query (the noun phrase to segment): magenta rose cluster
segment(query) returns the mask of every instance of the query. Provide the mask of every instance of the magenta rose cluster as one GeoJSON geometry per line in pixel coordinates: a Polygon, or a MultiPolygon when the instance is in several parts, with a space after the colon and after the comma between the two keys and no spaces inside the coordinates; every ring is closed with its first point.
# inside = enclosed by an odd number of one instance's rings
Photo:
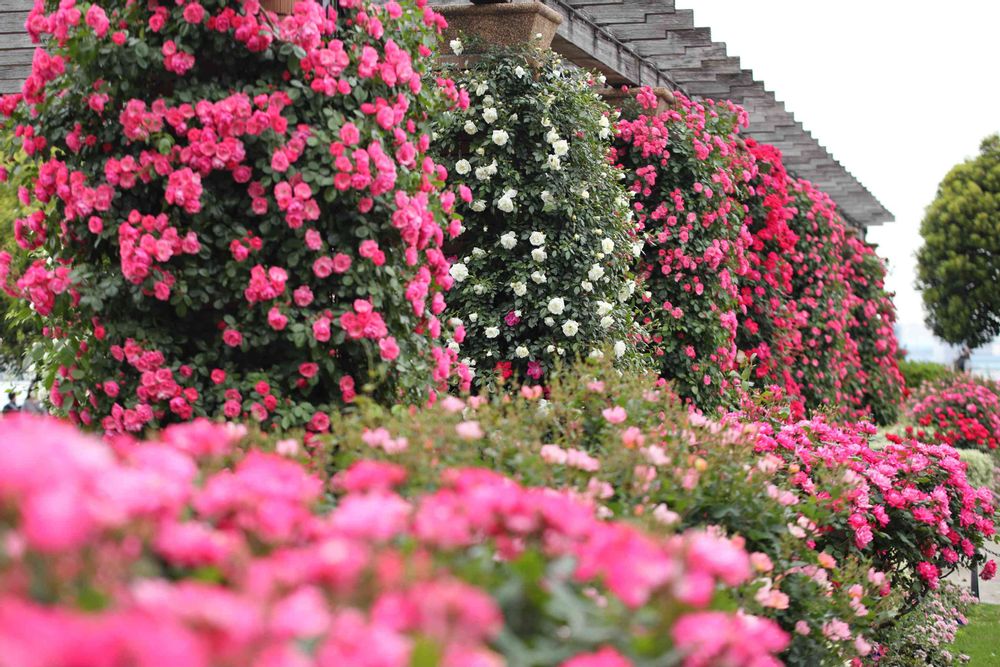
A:
{"type": "Polygon", "coordinates": [[[672,380],[680,393],[702,408],[713,408],[741,389],[737,373],[748,359],[758,384],[777,386],[789,399],[797,417],[817,408],[832,409],[848,419],[868,416],[881,424],[895,421],[904,384],[896,362],[895,311],[884,286],[885,268],[875,252],[840,216],[832,199],[810,183],[788,175],[777,149],[739,136],[749,121],[744,110],[730,103],[694,102],[675,92],[672,108],[656,113],[657,99],[648,88],[637,95],[642,113],[619,122],[615,159],[628,173],[639,234],[646,240],[640,266],[647,341],[664,377],[672,380]]]}
{"type": "Polygon", "coordinates": [[[12,275],[10,255],[0,256],[3,289],[34,309],[54,373],[51,401],[64,415],[110,432],[130,432],[203,414],[252,419],[267,427],[326,429],[328,411],[364,392],[398,401],[426,398],[452,382],[467,385],[471,377],[445,339],[460,336],[441,317],[452,278],[441,245],[461,226],[453,213],[458,195],[443,187],[444,169],[429,156],[429,119],[438,109],[468,101],[448,80],[429,87],[422,76],[444,20],[420,0],[379,4],[348,0],[326,8],[311,0],[297,2],[293,14],[282,17],[262,10],[257,0],[145,3],[36,3],[27,21],[28,34],[39,46],[23,92],[2,98],[3,128],[32,160],[7,174],[20,193],[16,243],[34,260],[24,273],[12,275]]]}

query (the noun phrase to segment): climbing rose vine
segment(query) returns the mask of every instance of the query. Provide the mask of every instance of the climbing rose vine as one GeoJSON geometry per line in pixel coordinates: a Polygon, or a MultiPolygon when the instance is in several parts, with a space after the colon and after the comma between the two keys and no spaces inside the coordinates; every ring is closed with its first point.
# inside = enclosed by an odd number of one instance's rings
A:
{"type": "Polygon", "coordinates": [[[15,133],[32,164],[10,175],[21,180],[17,243],[36,259],[21,276],[0,270],[7,291],[31,303],[58,369],[51,392],[52,404],[74,419],[112,431],[137,431],[146,426],[201,415],[249,417],[265,425],[327,427],[326,410],[365,391],[392,399],[425,396],[448,380],[457,356],[444,345],[443,292],[453,283],[440,245],[460,228],[452,214],[456,196],[442,187],[444,169],[429,158],[429,118],[446,95],[459,105],[462,97],[448,81],[431,90],[421,79],[443,21],[421,0],[376,4],[343,0],[334,8],[303,0],[288,17],[263,12],[256,0],[81,4],[36,2],[26,28],[39,47],[22,93],[3,98],[4,130],[15,133]]]}
{"type": "Polygon", "coordinates": [[[454,78],[470,92],[470,107],[441,116],[435,148],[448,168],[450,181],[469,190],[472,200],[461,205],[466,231],[446,248],[456,257],[450,272],[457,284],[448,301],[468,332],[461,350],[483,375],[493,370],[504,376],[514,373],[541,382],[558,360],[601,353],[609,346],[624,366],[634,357],[631,300],[636,285],[629,275],[636,251],[621,173],[608,163],[613,121],[610,108],[596,97],[592,74],[570,66],[550,51],[515,49],[480,55],[466,68],[454,68],[454,78]]]}
{"type": "Polygon", "coordinates": [[[884,288],[885,268],[872,246],[860,239],[841,217],[832,199],[807,181],[792,179],[783,166],[780,152],[772,146],[757,144],[753,139],[746,141],[759,169],[750,184],[749,225],[752,240],[746,254],[751,269],[740,282],[741,315],[737,335],[739,350],[754,357],[756,379],[762,383],[778,385],[790,399],[793,414],[800,416],[817,408],[833,409],[844,418],[869,417],[882,424],[895,422],[904,383],[896,360],[897,343],[893,329],[895,314],[891,296],[884,288]]]}
{"type": "Polygon", "coordinates": [[[729,372],[735,369],[738,295],[738,278],[749,270],[744,251],[751,241],[744,222],[746,185],[757,169],[736,133],[747,123],[747,113],[731,103],[696,103],[676,93],[674,108],[655,114],[656,98],[647,88],[637,96],[643,112],[635,119],[619,121],[615,159],[628,173],[628,184],[634,196],[633,207],[644,247],[640,263],[643,307],[648,346],[658,361],[662,374],[673,381],[679,392],[705,410],[719,404],[723,391],[731,386],[729,372]]]}

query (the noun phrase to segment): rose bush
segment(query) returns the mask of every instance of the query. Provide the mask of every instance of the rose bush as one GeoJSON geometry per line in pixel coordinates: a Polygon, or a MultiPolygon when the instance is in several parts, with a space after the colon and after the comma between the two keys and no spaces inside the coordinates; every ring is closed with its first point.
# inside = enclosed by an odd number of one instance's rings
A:
{"type": "Polygon", "coordinates": [[[979,381],[967,376],[959,376],[953,379],[926,384],[913,395],[907,409],[909,418],[917,425],[907,427],[907,432],[958,448],[989,451],[996,450],[1000,442],[1000,399],[996,386],[992,383],[979,381]]]}
{"type": "Polygon", "coordinates": [[[364,406],[358,415],[334,417],[331,440],[316,443],[316,455],[325,458],[330,476],[359,460],[375,457],[408,470],[406,486],[414,491],[435,487],[442,468],[474,466],[501,471],[527,484],[569,490],[598,504],[599,512],[611,518],[637,517],[652,532],[707,526],[742,540],[757,570],[751,582],[725,592],[742,609],[777,621],[793,638],[782,658],[790,664],[838,665],[867,654],[882,630],[936,584],[931,567],[942,576],[957,563],[972,564],[972,549],[993,532],[991,493],[970,486],[954,449],[906,442],[877,451],[868,446],[872,426],[833,426],[819,419],[786,423],[764,410],[715,422],[689,413],[655,377],[620,376],[607,366],[591,363],[555,377],[544,395],[540,387],[527,387],[507,398],[448,398],[423,412],[364,406]]]}
{"type": "Polygon", "coordinates": [[[756,446],[757,453],[778,457],[786,463],[785,473],[790,485],[836,508],[837,516],[833,522],[815,526],[812,540],[838,558],[855,553],[869,554],[879,571],[894,572],[894,580],[914,601],[930,590],[937,589],[941,578],[959,565],[976,567],[976,548],[995,534],[993,492],[987,487],[972,488],[957,450],[947,445],[926,444],[888,434],[889,444],[877,451],[869,446],[869,437],[875,433],[875,428],[862,422],[854,428],[833,426],[816,419],[788,424],[764,426],[756,446]],[[846,492],[835,496],[814,476],[821,471],[838,475],[852,487],[846,492]]]}
{"type": "Polygon", "coordinates": [[[491,666],[505,664],[552,666],[657,664],[661,665],[767,667],[789,639],[772,621],[737,612],[708,610],[715,588],[738,586],[751,576],[751,559],[737,541],[696,529],[658,538],[622,522],[599,520],[591,502],[563,491],[532,487],[482,468],[441,469],[434,491],[409,489],[408,470],[396,464],[361,459],[336,474],[331,498],[322,481],[293,459],[303,451],[298,440],[278,440],[270,452],[242,442],[246,429],[201,421],[168,427],[159,440],[142,442],[121,435],[107,445],[54,420],[17,415],[0,422],[0,620],[1,661],[11,665],[103,664],[266,665],[491,666]]]}
{"type": "Polygon", "coordinates": [[[745,224],[747,184],[756,174],[756,165],[737,134],[747,123],[747,112],[731,103],[695,102],[676,92],[674,108],[655,114],[657,99],[648,88],[636,95],[642,111],[636,118],[619,121],[614,160],[627,172],[639,232],[645,245],[639,266],[646,341],[659,364],[663,376],[670,379],[679,393],[705,410],[720,405],[723,393],[732,388],[730,373],[736,369],[736,342],[739,280],[749,269],[744,253],[751,240],[745,224]]]}
{"type": "Polygon", "coordinates": [[[22,93],[3,98],[4,128],[33,163],[21,170],[20,209],[15,231],[22,252],[34,258],[27,270],[10,276],[11,256],[0,257],[5,290],[32,304],[53,368],[52,403],[71,418],[116,432],[208,414],[324,430],[327,409],[364,391],[396,400],[423,397],[450,376],[456,355],[444,345],[443,292],[452,282],[441,244],[458,230],[453,193],[441,188],[445,170],[428,156],[429,118],[444,102],[462,104],[461,95],[446,81],[440,90],[424,85],[422,75],[444,20],[419,0],[379,5],[349,0],[327,9],[305,0],[283,19],[263,11],[255,0],[147,4],[114,0],[99,4],[37,3],[26,21],[29,34],[40,46],[22,93]]]}
{"type": "Polygon", "coordinates": [[[797,417],[817,409],[832,411],[846,419],[867,417],[882,425],[895,422],[904,384],[896,358],[897,343],[893,329],[895,314],[890,295],[884,289],[885,268],[872,247],[859,238],[840,216],[832,199],[809,182],[791,178],[782,165],[780,151],[750,140],[746,143],[756,158],[759,177],[751,182],[750,217],[751,244],[747,254],[751,268],[741,285],[741,304],[746,310],[738,334],[740,350],[756,357],[756,377],[767,384],[778,384],[787,395],[797,417]]]}
{"type": "Polygon", "coordinates": [[[459,204],[466,230],[445,248],[455,255],[451,273],[457,284],[449,296],[450,313],[461,320],[466,332],[461,351],[483,376],[494,370],[504,377],[513,373],[542,383],[557,361],[601,352],[609,340],[623,366],[633,360],[635,332],[630,302],[636,285],[630,275],[635,250],[622,174],[607,162],[614,120],[610,108],[595,96],[593,75],[562,61],[555,53],[527,47],[493,50],[444,71],[469,92],[469,108],[444,114],[437,120],[435,149],[449,171],[450,182],[471,192],[471,202],[459,204]]]}

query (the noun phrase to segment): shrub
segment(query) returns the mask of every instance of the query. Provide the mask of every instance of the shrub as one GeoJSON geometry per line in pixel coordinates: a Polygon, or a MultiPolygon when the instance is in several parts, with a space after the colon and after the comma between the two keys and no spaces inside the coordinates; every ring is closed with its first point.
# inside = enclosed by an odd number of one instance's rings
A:
{"type": "Polygon", "coordinates": [[[880,657],[877,664],[889,667],[923,667],[927,665],[943,666],[968,663],[968,657],[955,654],[950,645],[955,639],[959,626],[969,623],[965,615],[977,600],[970,593],[950,582],[944,582],[939,590],[933,592],[923,599],[914,610],[880,637],[880,645],[877,652],[880,657]]]}
{"type": "Polygon", "coordinates": [[[443,170],[428,157],[429,115],[440,107],[439,94],[420,79],[443,20],[418,0],[381,6],[348,0],[328,10],[306,0],[280,21],[251,2],[236,4],[214,0],[159,6],[116,0],[98,5],[36,4],[27,21],[29,35],[41,44],[22,94],[4,98],[5,131],[14,132],[38,171],[34,183],[22,190],[18,244],[40,257],[7,285],[32,304],[59,368],[51,399],[61,413],[117,432],[206,414],[248,418],[283,427],[305,424],[322,431],[327,409],[366,391],[391,399],[419,397],[445,380],[456,355],[441,344],[443,290],[452,283],[441,247],[454,195],[440,189],[443,170]]]}
{"type": "Polygon", "coordinates": [[[917,361],[902,359],[898,364],[905,381],[905,385],[911,392],[919,390],[925,383],[935,383],[950,380],[955,374],[949,366],[935,362],[917,361]]]}
{"type": "Polygon", "coordinates": [[[966,464],[966,476],[971,486],[976,487],[982,487],[995,488],[995,466],[993,457],[987,453],[976,450],[962,449],[958,451],[960,459],[966,464]]]}
{"type": "Polygon", "coordinates": [[[911,600],[919,599],[926,591],[937,589],[942,576],[959,565],[974,566],[975,549],[995,533],[993,495],[988,487],[972,488],[956,449],[945,445],[930,445],[888,434],[889,443],[877,451],[868,446],[868,439],[876,430],[867,423],[835,427],[816,419],[762,429],[756,448],[759,453],[779,457],[787,464],[788,481],[796,488],[829,504],[838,511],[836,521],[815,527],[817,548],[828,549],[837,558],[856,553],[870,555],[879,571],[894,573],[894,584],[907,591],[911,600]],[[814,477],[822,471],[840,476],[854,489],[839,495],[829,493],[825,484],[814,477]]]}
{"type": "Polygon", "coordinates": [[[636,286],[628,274],[634,259],[627,202],[619,173],[607,161],[613,121],[609,107],[595,96],[592,74],[566,64],[552,52],[525,47],[490,51],[461,69],[447,70],[471,94],[469,108],[442,115],[437,125],[437,149],[456,186],[470,190],[471,201],[461,207],[466,231],[447,248],[457,258],[450,271],[457,283],[450,296],[451,312],[462,320],[467,332],[461,350],[484,376],[493,370],[539,381],[551,371],[556,360],[601,352],[609,341],[624,364],[634,356],[632,314],[628,303],[636,286]]]}
{"type": "MultiPolygon", "coordinates": [[[[818,494],[801,491],[788,481],[788,467],[779,457],[754,454],[760,425],[709,421],[686,412],[681,401],[651,377],[619,376],[605,362],[582,365],[554,376],[544,399],[540,388],[525,388],[508,398],[446,399],[432,409],[407,411],[365,404],[357,415],[335,416],[329,441],[316,444],[316,454],[326,451],[330,476],[362,459],[376,457],[407,469],[406,488],[414,491],[435,487],[442,468],[475,466],[503,472],[528,485],[568,490],[596,504],[601,515],[613,518],[637,517],[654,534],[704,526],[742,541],[757,569],[751,582],[716,593],[745,611],[776,620],[793,638],[782,658],[790,664],[840,665],[867,652],[874,626],[901,609],[901,593],[892,592],[894,573],[874,569],[874,551],[839,552],[818,548],[811,527],[833,525],[845,518],[841,510],[818,494]]],[[[816,470],[816,486],[834,498],[850,498],[856,489],[842,480],[844,469],[816,470]]]]}
{"type": "Polygon", "coordinates": [[[659,538],[619,521],[600,521],[591,503],[568,493],[530,486],[483,469],[442,469],[434,490],[408,489],[407,470],[397,465],[361,460],[337,475],[331,500],[321,480],[289,457],[303,450],[296,440],[277,441],[275,453],[240,444],[244,429],[199,422],[169,427],[158,441],[115,440],[114,446],[81,436],[66,424],[27,416],[0,421],[0,528],[6,535],[0,563],[0,641],[11,664],[65,664],[72,661],[116,665],[170,662],[198,667],[222,664],[368,665],[466,667],[472,665],[527,664],[549,667],[588,664],[629,664],[770,666],[789,639],[773,622],[732,611],[707,611],[715,586],[736,586],[751,576],[750,558],[737,541],[696,529],[659,538]]]}
{"type": "Polygon", "coordinates": [[[731,103],[695,102],[675,93],[676,107],[659,114],[651,113],[658,100],[646,89],[637,97],[646,110],[635,119],[619,121],[615,160],[627,171],[638,228],[645,243],[640,263],[644,324],[647,330],[647,343],[657,359],[661,374],[672,381],[677,391],[706,411],[719,405],[726,390],[732,389],[730,373],[736,369],[736,341],[739,278],[749,269],[744,254],[750,238],[744,224],[746,184],[757,172],[751,156],[739,146],[738,129],[747,124],[746,112],[731,103]]]}
{"type": "Polygon", "coordinates": [[[995,450],[1000,442],[1000,397],[992,384],[979,382],[967,376],[960,376],[950,381],[926,385],[913,398],[909,407],[909,416],[916,427],[906,427],[909,433],[916,431],[918,437],[927,437],[941,443],[964,449],[995,450]]]}

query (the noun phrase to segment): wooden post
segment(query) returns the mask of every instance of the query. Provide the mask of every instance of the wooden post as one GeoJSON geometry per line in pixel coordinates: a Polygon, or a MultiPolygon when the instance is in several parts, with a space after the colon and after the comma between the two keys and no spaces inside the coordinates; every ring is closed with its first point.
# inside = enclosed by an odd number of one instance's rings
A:
{"type": "Polygon", "coordinates": [[[261,7],[266,10],[282,15],[292,14],[294,6],[296,0],[261,0],[261,7]]]}

